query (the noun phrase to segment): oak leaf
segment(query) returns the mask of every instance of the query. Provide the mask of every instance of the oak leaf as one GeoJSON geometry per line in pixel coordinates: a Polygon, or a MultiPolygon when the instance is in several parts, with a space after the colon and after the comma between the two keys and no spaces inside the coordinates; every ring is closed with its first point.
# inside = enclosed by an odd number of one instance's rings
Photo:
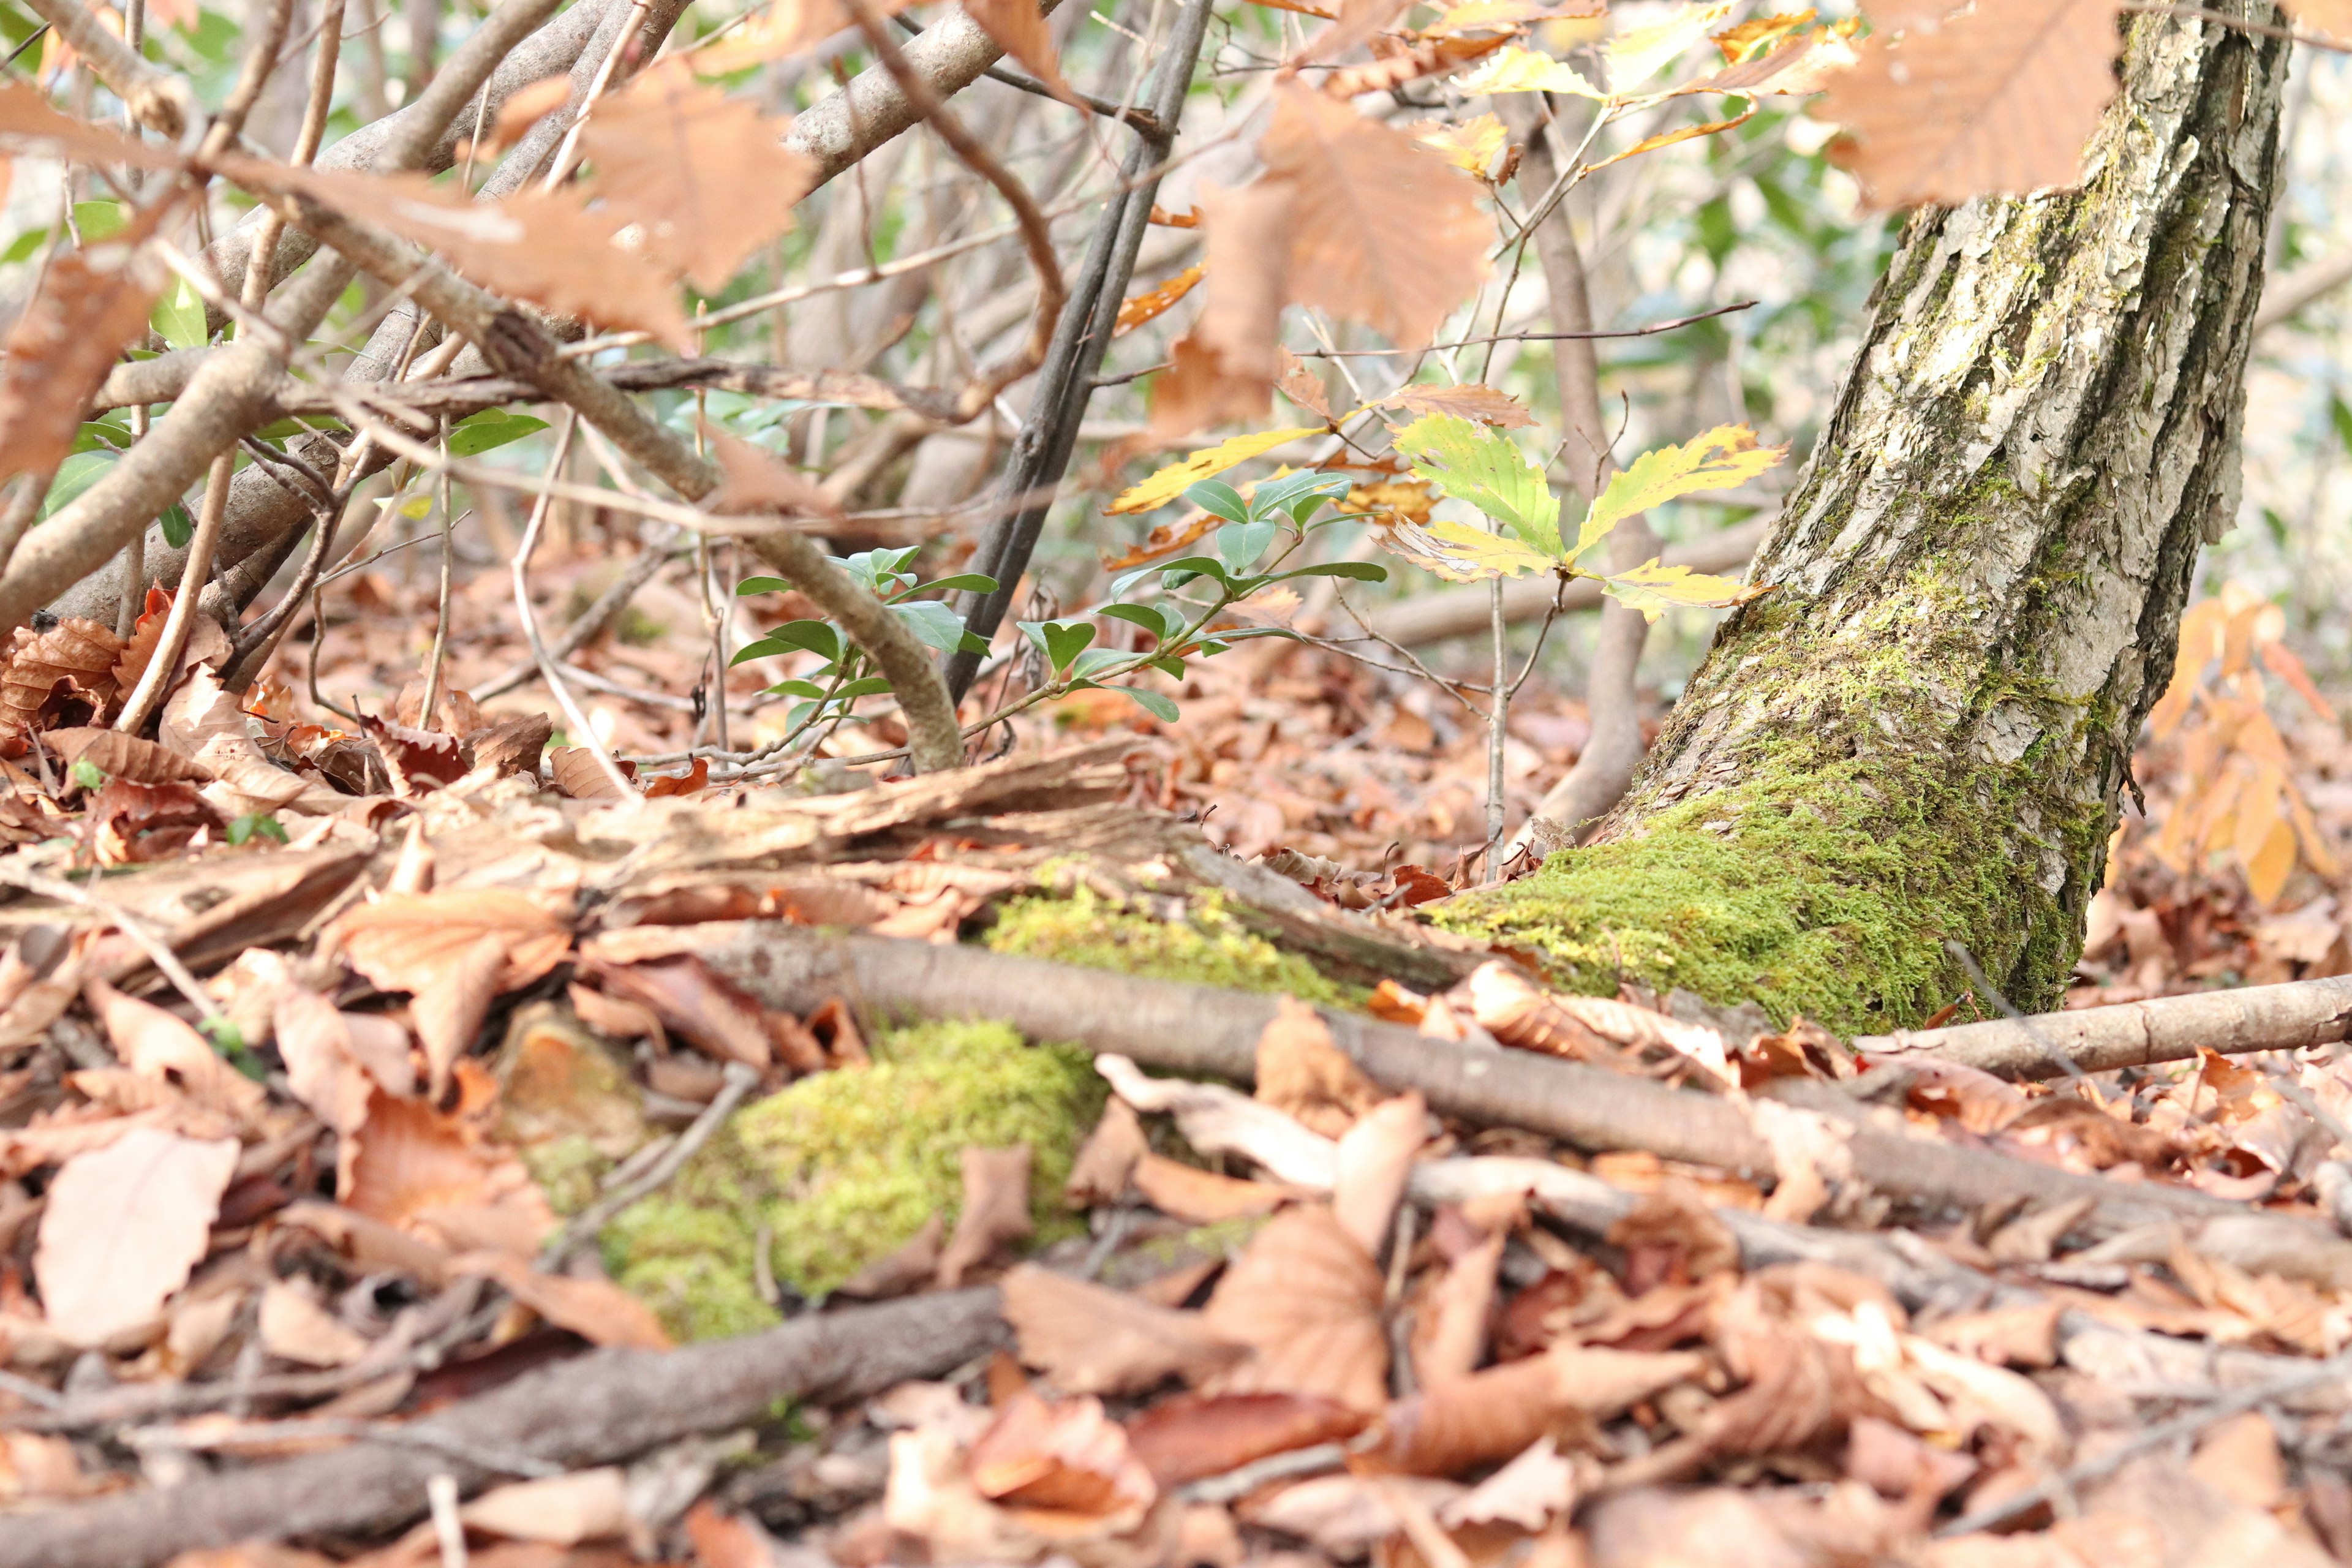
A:
{"type": "Polygon", "coordinates": [[[2081,176],[2084,147],[2118,89],[2115,71],[2116,0],[1979,0],[1976,5],[1936,28],[1895,38],[1875,35],[1863,46],[1854,68],[1833,80],[1817,112],[1852,133],[1839,156],[1863,183],[1871,205],[1886,208],[2073,185],[2081,176]]]}
{"type": "Polygon", "coordinates": [[[1293,1392],[1323,1396],[1366,1412],[1380,1410],[1386,1399],[1388,1345],[1381,1319],[1382,1279],[1370,1254],[1340,1226],[1328,1205],[1310,1205],[1286,1211],[1268,1222],[1223,1277],[1203,1311],[1209,1327],[1255,1350],[1255,1359],[1217,1380],[1213,1392],[1293,1392]]]}
{"type": "Polygon", "coordinates": [[[200,1142],[143,1126],[129,1131],[105,1147],[68,1158],[48,1186],[33,1265],[49,1326],[73,1345],[93,1346],[155,1321],[166,1299],[181,1288],[206,1250],[212,1225],[236,1164],[239,1146],[235,1139],[200,1142]]]}
{"type": "Polygon", "coordinates": [[[718,293],[750,256],[791,228],[793,208],[814,184],[819,171],[812,160],[782,145],[785,125],[714,88],[698,83],[684,67],[665,65],[644,72],[596,104],[581,130],[581,143],[594,170],[588,190],[642,227],[644,250],[665,268],[686,278],[704,293],[718,293]]]}

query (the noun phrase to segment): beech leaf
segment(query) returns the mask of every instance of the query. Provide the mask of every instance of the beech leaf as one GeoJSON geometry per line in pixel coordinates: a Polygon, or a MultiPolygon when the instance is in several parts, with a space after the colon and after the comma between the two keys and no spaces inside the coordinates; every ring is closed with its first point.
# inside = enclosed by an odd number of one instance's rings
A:
{"type": "Polygon", "coordinates": [[[1750,601],[1769,591],[1770,584],[1747,585],[1733,579],[1695,573],[1688,566],[1664,564],[1655,557],[1643,564],[1603,578],[1603,587],[1610,596],[1641,612],[1647,621],[1654,622],[1666,607],[1727,607],[1750,601]]]}
{"type": "Polygon", "coordinates": [[[1140,1393],[1171,1376],[1199,1376],[1233,1365],[1248,1355],[1246,1348],[1212,1327],[1202,1314],[1155,1305],[1136,1297],[1025,1263],[1010,1271],[1001,1283],[1004,1316],[1016,1333],[1023,1362],[1045,1373],[1060,1389],[1073,1394],[1119,1394],[1140,1393]]]}
{"type": "Polygon", "coordinates": [[[1395,449],[1412,463],[1413,474],[1448,496],[1469,505],[1505,526],[1547,564],[1556,564],[1561,554],[1558,502],[1551,494],[1542,468],[1508,438],[1492,428],[1450,413],[1428,413],[1396,434],[1395,449]]]}
{"type": "Polygon", "coordinates": [[[1788,447],[1759,447],[1753,431],[1745,426],[1723,426],[1685,442],[1647,451],[1613,475],[1587,513],[1567,558],[1576,562],[1626,519],[1687,494],[1736,487],[1776,467],[1786,456],[1788,447]]]}
{"type": "Polygon", "coordinates": [[[152,1322],[205,1253],[211,1228],[239,1156],[236,1140],[198,1141],[141,1126],[100,1148],[68,1158],[48,1187],[33,1265],[49,1328],[76,1346],[92,1346],[152,1322]]]}
{"type": "MultiPolygon", "coordinates": [[[[166,271],[146,250],[146,241],[174,204],[160,202],[155,209],[106,238],[91,240],[50,260],[36,292],[8,330],[0,363],[0,479],[17,474],[47,475],[71,452],[89,402],[113,366],[119,351],[146,331],[150,308],[162,291],[166,271]]],[[[2,104],[30,89],[10,87],[2,104]]]]}
{"type": "Polygon", "coordinates": [[[1378,1411],[1385,1404],[1389,1348],[1380,1314],[1383,1280],[1370,1254],[1341,1227],[1328,1205],[1317,1204],[1286,1210],[1267,1223],[1221,1279],[1204,1311],[1210,1328],[1255,1349],[1257,1356],[1218,1380],[1215,1393],[1277,1392],[1318,1395],[1365,1412],[1378,1411]]]}
{"type": "Polygon", "coordinates": [[[1192,451],[1183,461],[1164,467],[1142,481],[1119,494],[1105,510],[1108,514],[1124,515],[1154,510],[1181,497],[1189,487],[1297,438],[1318,434],[1318,427],[1290,427],[1231,437],[1212,447],[1192,451]]]}
{"type": "Polygon", "coordinates": [[[1511,395],[1475,383],[1454,386],[1406,385],[1379,400],[1378,405],[1398,407],[1418,415],[1446,415],[1501,428],[1530,426],[1535,421],[1526,406],[1511,395]]]}

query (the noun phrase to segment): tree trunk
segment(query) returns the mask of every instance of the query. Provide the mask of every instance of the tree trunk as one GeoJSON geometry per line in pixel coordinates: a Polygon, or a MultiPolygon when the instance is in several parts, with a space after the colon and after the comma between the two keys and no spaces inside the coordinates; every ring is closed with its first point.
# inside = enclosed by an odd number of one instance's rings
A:
{"type": "MultiPolygon", "coordinates": [[[[1625,978],[1863,1032],[1916,1023],[1969,987],[1955,942],[2021,1007],[2052,1005],[2075,960],[2141,722],[2171,675],[2179,618],[2200,547],[2229,526],[2239,503],[2243,378],[2275,191],[2286,44],[2198,20],[2147,14],[2128,24],[2121,93],[2089,145],[2082,190],[1920,211],[1907,226],[1835,412],[1750,577],[1774,590],[1727,618],[1625,802],[1589,847],[1562,853],[1533,877],[1449,905],[1448,921],[1538,950],[1569,983],[1606,991],[1625,978]]],[[[2229,0],[2230,12],[2275,25],[2270,0],[2229,0]]]]}

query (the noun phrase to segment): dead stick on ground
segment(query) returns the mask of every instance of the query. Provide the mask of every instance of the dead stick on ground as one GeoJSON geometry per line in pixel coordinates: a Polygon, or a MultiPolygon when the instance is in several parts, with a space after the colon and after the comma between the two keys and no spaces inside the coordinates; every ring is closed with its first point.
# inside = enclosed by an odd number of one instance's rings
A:
{"type": "Polygon", "coordinates": [[[572,1218],[541,1252],[541,1268],[546,1272],[559,1272],[572,1251],[593,1241],[603,1228],[622,1212],[666,1184],[705,1145],[759,1081],[759,1074],[742,1062],[730,1062],[724,1069],[722,1089],[695,1121],[645,1172],[604,1195],[572,1218]]]}
{"type": "MultiPolygon", "coordinates": [[[[546,1368],[414,1424],[411,1431],[575,1468],[620,1459],[691,1434],[762,1419],[779,1398],[834,1403],[862,1397],[907,1379],[939,1375],[989,1350],[1006,1337],[994,1289],[932,1294],[904,1302],[803,1317],[777,1330],[664,1352],[604,1350],[546,1368]]],[[[416,1447],[360,1442],[340,1449],[15,1519],[0,1536],[0,1568],[147,1568],[184,1551],[299,1535],[351,1535],[399,1526],[425,1513],[431,1477],[448,1472],[468,1489],[496,1479],[488,1469],[416,1447]]]]}

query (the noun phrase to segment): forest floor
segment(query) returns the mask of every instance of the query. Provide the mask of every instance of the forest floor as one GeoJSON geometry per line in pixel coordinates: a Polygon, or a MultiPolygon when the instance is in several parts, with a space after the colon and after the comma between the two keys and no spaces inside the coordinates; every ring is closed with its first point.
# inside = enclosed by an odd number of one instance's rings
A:
{"type": "MultiPolygon", "coordinates": [[[[338,585],[316,689],[372,717],[354,726],[311,705],[301,635],[245,711],[197,667],[180,679],[154,744],[97,732],[141,654],[84,626],[47,632],[0,671],[0,713],[25,731],[0,816],[0,1565],[780,1564],[1071,1561],[1095,1567],[1265,1563],[2051,1568],[2352,1562],[2352,1047],[2254,1051],[2242,1037],[2120,1069],[2003,1078],[1935,1043],[1866,1056],[1804,1024],[1549,994],[1511,960],[1428,931],[1412,911],[1479,875],[1488,747],[1482,721],[1441,691],[1311,649],[1261,644],[1196,668],[1173,724],[1099,691],[1045,710],[1005,755],[963,773],[883,783],[837,768],[716,787],[686,772],[627,800],[582,752],[541,752],[561,718],[538,683],[472,701],[524,654],[502,572],[457,583],[439,722],[417,711],[436,584],[396,556],[338,585]]],[[[2316,719],[2286,729],[2279,801],[2304,805],[2319,853],[2264,854],[2288,807],[2231,807],[2248,878],[2168,843],[2165,823],[2271,777],[2212,720],[2149,750],[2069,1009],[2352,973],[2347,879],[2324,847],[2352,838],[2352,743],[2316,719]]],[[[709,628],[696,596],[660,579],[574,661],[591,722],[622,752],[684,752],[709,628]]],[[[1582,742],[1580,704],[1531,683],[1514,706],[1505,763],[1516,824],[1582,742]]],[[[616,565],[586,551],[534,578],[551,626],[593,601],[616,565]]],[[[734,746],[782,732],[739,671],[734,746]]],[[[881,722],[835,735],[835,756],[889,748],[881,722]]],[[[1945,1022],[1997,1017],[2000,1000],[1966,993],[1945,1022]]]]}

